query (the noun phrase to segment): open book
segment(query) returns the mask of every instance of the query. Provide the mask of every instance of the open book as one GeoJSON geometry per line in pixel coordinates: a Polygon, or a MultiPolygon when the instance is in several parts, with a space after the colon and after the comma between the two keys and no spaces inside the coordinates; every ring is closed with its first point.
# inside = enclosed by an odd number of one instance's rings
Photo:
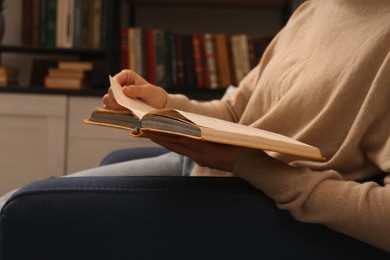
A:
{"type": "Polygon", "coordinates": [[[314,159],[324,159],[321,154],[318,148],[303,143],[282,135],[247,126],[205,116],[174,109],[157,109],[137,99],[133,99],[126,96],[122,91],[122,87],[110,76],[110,83],[116,101],[121,105],[129,110],[123,111],[114,111],[103,109],[98,109],[93,111],[89,119],[84,121],[87,123],[120,128],[130,130],[133,136],[156,138],[163,138],[166,140],[175,141],[179,136],[184,136],[200,140],[264,150],[294,155],[314,159]]]}

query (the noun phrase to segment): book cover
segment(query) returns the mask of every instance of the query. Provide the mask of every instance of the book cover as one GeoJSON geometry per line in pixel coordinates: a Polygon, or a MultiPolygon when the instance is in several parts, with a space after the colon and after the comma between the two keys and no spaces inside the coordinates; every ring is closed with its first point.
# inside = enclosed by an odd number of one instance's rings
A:
{"type": "Polygon", "coordinates": [[[300,142],[279,134],[235,123],[174,109],[156,109],[148,105],[137,99],[132,99],[126,96],[122,91],[122,87],[110,76],[111,87],[115,98],[120,105],[128,109],[127,111],[113,111],[101,109],[93,111],[89,119],[85,120],[86,123],[120,128],[130,130],[134,136],[139,137],[153,138],[175,142],[179,136],[183,136],[191,138],[210,142],[240,146],[263,150],[288,154],[314,159],[324,160],[319,149],[310,145],[300,142]]]}

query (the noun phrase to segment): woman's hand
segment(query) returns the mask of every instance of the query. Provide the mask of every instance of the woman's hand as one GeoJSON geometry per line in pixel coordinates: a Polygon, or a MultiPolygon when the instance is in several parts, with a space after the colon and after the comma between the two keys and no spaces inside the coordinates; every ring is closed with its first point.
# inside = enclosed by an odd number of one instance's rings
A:
{"type": "MultiPolygon", "coordinates": [[[[156,108],[164,108],[167,102],[167,94],[165,90],[160,87],[155,86],[151,84],[135,72],[131,70],[123,70],[113,77],[123,88],[123,93],[127,96],[133,98],[137,98],[150,105],[156,108]]],[[[117,103],[113,95],[111,88],[109,88],[108,93],[104,95],[103,99],[104,107],[108,109],[123,110],[124,108],[117,103]]]]}
{"type": "Polygon", "coordinates": [[[184,137],[179,137],[178,142],[169,142],[152,139],[155,142],[165,147],[170,150],[188,157],[195,161],[198,165],[221,170],[229,172],[232,172],[234,166],[244,148],[236,146],[226,145],[202,141],[184,137]]]}

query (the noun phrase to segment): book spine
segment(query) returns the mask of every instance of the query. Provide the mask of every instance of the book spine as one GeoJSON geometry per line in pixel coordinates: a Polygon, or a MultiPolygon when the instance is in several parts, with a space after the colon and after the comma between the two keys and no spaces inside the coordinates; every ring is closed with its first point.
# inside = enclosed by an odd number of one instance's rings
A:
{"type": "Polygon", "coordinates": [[[167,59],[171,60],[170,61],[167,65],[170,69],[169,68],[170,82],[171,86],[176,87],[177,87],[178,83],[178,78],[177,51],[175,38],[175,34],[173,33],[169,33],[167,39],[167,44],[169,47],[169,51],[167,59]]]}
{"type": "Polygon", "coordinates": [[[142,35],[143,33],[141,28],[135,28],[135,32],[134,33],[135,37],[134,41],[135,59],[135,70],[140,76],[144,75],[144,60],[142,56],[143,52],[143,46],[144,48],[142,41],[142,35]]]}
{"type": "Polygon", "coordinates": [[[236,83],[238,84],[241,79],[248,73],[250,69],[249,52],[248,46],[247,37],[246,35],[232,35],[231,39],[233,58],[234,67],[236,83]]]}
{"type": "Polygon", "coordinates": [[[193,55],[194,67],[195,83],[197,88],[205,88],[204,69],[202,59],[201,47],[200,38],[200,34],[196,33],[192,34],[192,45],[193,55]]]}
{"type": "Polygon", "coordinates": [[[219,81],[218,83],[219,87],[227,87],[232,84],[230,68],[229,62],[229,58],[227,40],[227,36],[224,34],[216,34],[215,37],[215,41],[216,59],[218,71],[218,77],[219,81]]]}
{"type": "MultiPolygon", "coordinates": [[[[32,44],[36,46],[40,44],[40,10],[41,12],[40,5],[41,4],[40,0],[32,0],[32,11],[31,9],[32,15],[32,44]]],[[[30,0],[26,0],[28,1],[30,0]]]]}
{"type": "Polygon", "coordinates": [[[226,36],[227,52],[228,53],[227,60],[228,58],[227,62],[229,70],[231,80],[229,85],[228,86],[237,84],[236,78],[235,75],[235,70],[233,62],[233,57],[231,39],[232,35],[228,35],[226,36]]]}
{"type": "Polygon", "coordinates": [[[22,29],[21,31],[22,33],[21,37],[22,45],[32,45],[33,43],[33,6],[34,4],[32,0],[23,0],[22,5],[22,29]]]}
{"type": "Polygon", "coordinates": [[[129,67],[129,60],[128,55],[129,57],[128,51],[129,53],[128,44],[128,28],[122,28],[120,31],[121,34],[120,39],[121,37],[120,48],[120,54],[121,52],[120,59],[120,68],[123,69],[128,69],[129,67]]]}
{"type": "Polygon", "coordinates": [[[192,35],[190,34],[184,34],[183,37],[183,56],[184,66],[185,84],[185,88],[195,88],[195,78],[194,61],[192,53],[193,52],[192,39],[192,35]]]}
{"type": "Polygon", "coordinates": [[[225,88],[233,84],[235,84],[245,76],[255,64],[254,60],[258,60],[255,56],[255,38],[250,35],[243,34],[230,36],[226,34],[197,33],[187,34],[181,34],[162,29],[155,29],[151,28],[145,29],[135,27],[121,28],[120,34],[121,44],[120,50],[121,56],[120,65],[122,69],[130,68],[147,80],[151,83],[163,87],[179,87],[198,88],[202,89],[209,88],[213,89],[220,88],[225,88]]]}
{"type": "Polygon", "coordinates": [[[92,24],[91,44],[91,47],[95,49],[99,49],[101,45],[101,32],[102,4],[102,0],[93,0],[92,24]]]}
{"type": "Polygon", "coordinates": [[[74,8],[75,0],[69,0],[67,1],[66,2],[66,6],[65,13],[66,11],[65,30],[65,36],[64,47],[70,48],[73,47],[74,25],[74,8]]]}
{"type": "Polygon", "coordinates": [[[57,4],[57,0],[47,0],[46,5],[46,30],[45,35],[46,33],[46,41],[45,39],[46,46],[51,47],[55,47],[56,45],[56,28],[57,4]]]}
{"type": "Polygon", "coordinates": [[[183,36],[182,34],[178,34],[174,36],[175,40],[176,52],[176,57],[177,63],[176,61],[177,71],[177,87],[182,88],[185,86],[185,81],[184,62],[184,56],[183,51],[184,53],[183,46],[183,36]]]}
{"type": "Polygon", "coordinates": [[[204,81],[204,88],[210,88],[210,77],[208,69],[207,59],[206,54],[206,50],[204,34],[201,34],[199,38],[200,42],[200,49],[201,59],[202,69],[204,81]]]}
{"type": "Polygon", "coordinates": [[[108,46],[109,46],[107,42],[110,34],[109,31],[110,30],[109,25],[109,18],[110,20],[109,13],[110,1],[108,0],[102,0],[102,4],[101,19],[100,38],[100,43],[99,48],[105,48],[108,46]]]}
{"type": "Polygon", "coordinates": [[[49,0],[40,0],[40,12],[39,10],[40,16],[39,25],[40,31],[39,45],[44,46],[46,45],[46,32],[47,14],[46,10],[47,2],[49,0]]]}
{"type": "MultiPolygon", "coordinates": [[[[65,22],[65,12],[61,11],[62,12],[58,12],[57,16],[56,31],[56,46],[59,47],[63,47],[64,45],[64,40],[65,22]]],[[[58,0],[57,3],[57,10],[64,10],[65,6],[65,0],[58,0]]]]}
{"type": "Polygon", "coordinates": [[[128,34],[127,32],[128,38],[128,68],[132,70],[135,70],[136,64],[135,66],[136,61],[135,54],[136,56],[135,45],[135,28],[131,27],[129,28],[128,29],[128,34]]]}
{"type": "Polygon", "coordinates": [[[166,84],[166,77],[165,54],[165,34],[163,30],[161,29],[154,29],[154,41],[155,59],[155,63],[156,83],[157,85],[164,88],[167,87],[166,84]]]}
{"type": "Polygon", "coordinates": [[[155,64],[155,57],[154,42],[153,29],[149,28],[147,30],[147,37],[146,35],[147,43],[147,51],[148,71],[148,81],[152,84],[156,84],[155,64]]]}
{"type": "Polygon", "coordinates": [[[165,87],[171,87],[173,86],[173,82],[172,78],[173,70],[172,65],[173,67],[173,53],[172,49],[173,49],[171,37],[172,39],[172,32],[165,30],[164,33],[164,64],[165,70],[164,81],[165,87]]]}
{"type": "Polygon", "coordinates": [[[143,65],[142,73],[142,77],[146,79],[148,76],[148,56],[147,39],[147,30],[143,29],[141,29],[141,33],[142,37],[141,41],[142,49],[142,67],[143,65]]]}
{"type": "Polygon", "coordinates": [[[217,70],[215,56],[214,43],[212,34],[207,33],[204,35],[205,49],[205,55],[207,64],[207,68],[209,77],[209,86],[211,89],[215,89],[218,87],[218,83],[217,70]]]}
{"type": "Polygon", "coordinates": [[[84,0],[76,0],[74,3],[74,20],[73,39],[73,47],[77,48],[81,48],[82,46],[82,38],[83,18],[83,4],[84,0]]]}
{"type": "Polygon", "coordinates": [[[90,21],[91,3],[92,3],[91,0],[85,0],[83,1],[82,18],[82,25],[83,25],[81,33],[82,35],[82,48],[89,48],[90,46],[89,36],[90,34],[91,28],[90,21]]]}

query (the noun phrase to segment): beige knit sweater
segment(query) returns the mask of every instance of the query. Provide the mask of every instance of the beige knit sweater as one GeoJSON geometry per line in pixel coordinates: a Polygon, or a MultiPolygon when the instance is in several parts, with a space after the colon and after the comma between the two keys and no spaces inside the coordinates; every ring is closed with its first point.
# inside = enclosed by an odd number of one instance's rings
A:
{"type": "MultiPolygon", "coordinates": [[[[218,101],[202,102],[192,101],[181,95],[170,95],[167,106],[204,114],[280,133],[319,147],[327,159],[325,162],[310,161],[273,154],[278,160],[265,157],[260,151],[246,150],[235,165],[233,174],[247,180],[274,200],[279,208],[290,211],[295,218],[301,221],[319,223],[366,242],[390,251],[390,186],[382,187],[372,182],[359,183],[355,181],[369,178],[381,171],[390,172],[390,5],[388,0],[312,0],[299,7],[283,30],[273,40],[259,65],[245,77],[232,97],[218,101]]],[[[192,175],[221,175],[218,171],[196,166],[192,175]]],[[[390,176],[384,182],[390,184],[390,176]]]]}

